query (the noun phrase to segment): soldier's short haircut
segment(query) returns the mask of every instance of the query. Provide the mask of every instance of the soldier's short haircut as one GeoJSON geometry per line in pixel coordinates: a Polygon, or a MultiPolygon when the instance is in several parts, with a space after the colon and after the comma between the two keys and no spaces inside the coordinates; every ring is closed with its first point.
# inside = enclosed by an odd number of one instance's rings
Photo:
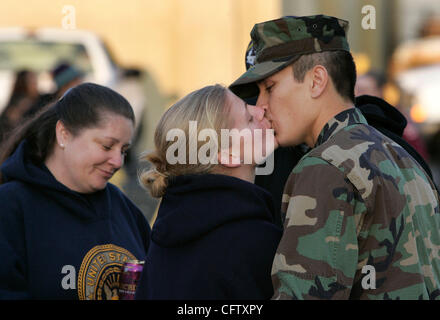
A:
{"type": "Polygon", "coordinates": [[[349,100],[354,103],[355,99],[354,93],[354,89],[356,81],[356,67],[351,53],[340,50],[336,51],[326,51],[319,53],[315,53],[303,55],[296,61],[292,64],[294,79],[299,82],[303,82],[306,73],[316,65],[321,65],[325,67],[336,89],[340,96],[349,100]]]}

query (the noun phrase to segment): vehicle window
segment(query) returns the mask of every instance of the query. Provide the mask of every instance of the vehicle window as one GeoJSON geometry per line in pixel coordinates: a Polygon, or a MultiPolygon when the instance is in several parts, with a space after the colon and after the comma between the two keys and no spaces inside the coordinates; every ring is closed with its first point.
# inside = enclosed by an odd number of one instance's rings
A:
{"type": "Polygon", "coordinates": [[[49,42],[30,40],[21,41],[0,42],[0,70],[11,70],[15,71],[23,69],[30,69],[38,72],[49,71],[60,63],[68,63],[74,65],[85,73],[91,72],[92,68],[89,57],[84,46],[80,44],[49,42]]]}

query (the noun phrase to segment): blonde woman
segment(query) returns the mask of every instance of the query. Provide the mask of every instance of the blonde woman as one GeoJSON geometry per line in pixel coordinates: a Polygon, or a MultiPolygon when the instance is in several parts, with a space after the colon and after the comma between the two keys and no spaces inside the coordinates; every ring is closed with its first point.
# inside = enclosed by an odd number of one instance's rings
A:
{"type": "Polygon", "coordinates": [[[189,94],[166,111],[158,124],[155,135],[156,151],[145,156],[153,165],[152,170],[143,173],[139,179],[154,197],[163,197],[152,232],[152,241],[137,294],[137,299],[269,299],[273,292],[270,275],[272,262],[282,231],[273,223],[274,207],[270,194],[254,184],[256,165],[272,152],[275,146],[275,140],[263,110],[247,104],[223,86],[216,85],[206,87],[189,94]],[[234,141],[235,137],[231,132],[240,133],[240,138],[234,141]]]}

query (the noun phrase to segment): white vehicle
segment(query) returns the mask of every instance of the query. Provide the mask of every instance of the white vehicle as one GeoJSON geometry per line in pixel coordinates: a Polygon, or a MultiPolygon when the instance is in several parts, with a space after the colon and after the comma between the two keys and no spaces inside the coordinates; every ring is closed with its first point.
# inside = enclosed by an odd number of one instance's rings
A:
{"type": "Polygon", "coordinates": [[[426,136],[430,136],[440,129],[440,36],[432,36],[406,42],[399,46],[394,53],[391,62],[391,71],[392,77],[398,86],[401,92],[401,99],[400,103],[402,107],[408,109],[408,112],[414,122],[418,123],[426,136]]]}
{"type": "Polygon", "coordinates": [[[52,91],[54,87],[50,74],[56,65],[62,62],[70,63],[85,73],[84,81],[92,82],[109,87],[122,94],[131,104],[134,110],[138,129],[142,119],[146,103],[145,94],[141,83],[138,78],[139,71],[120,68],[113,59],[108,49],[100,38],[95,34],[89,31],[42,28],[30,30],[25,28],[0,28],[0,89],[0,113],[8,102],[15,79],[15,72],[24,69],[30,69],[38,74],[38,85],[40,93],[46,93],[52,91]]]}

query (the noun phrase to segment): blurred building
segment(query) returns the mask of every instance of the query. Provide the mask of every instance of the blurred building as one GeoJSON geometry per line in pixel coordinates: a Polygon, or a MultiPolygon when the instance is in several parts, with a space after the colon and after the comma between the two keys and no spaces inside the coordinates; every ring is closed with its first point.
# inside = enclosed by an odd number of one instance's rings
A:
{"type": "Polygon", "coordinates": [[[250,0],[228,0],[216,1],[194,0],[164,0],[160,1],[142,0],[109,1],[105,0],[83,1],[47,0],[32,1],[22,0],[1,0],[0,5],[0,27],[13,26],[21,26],[33,28],[42,27],[62,27],[63,19],[67,14],[62,11],[64,6],[69,5],[75,9],[75,24],[77,29],[93,30],[105,39],[118,61],[127,66],[140,66],[148,70],[158,82],[165,93],[181,96],[196,88],[215,82],[227,84],[240,74],[244,68],[243,53],[248,43],[249,31],[255,22],[279,17],[281,10],[280,1],[250,0]]]}
{"type": "Polygon", "coordinates": [[[243,53],[248,43],[250,30],[255,23],[285,15],[307,15],[321,13],[337,16],[350,21],[349,41],[354,52],[366,54],[371,59],[371,67],[375,69],[384,69],[394,48],[398,43],[418,35],[424,19],[433,14],[440,13],[440,6],[438,0],[286,0],[227,0],[217,1],[195,0],[118,0],[109,2],[105,0],[84,1],[46,0],[31,1],[23,0],[1,0],[0,5],[0,27],[22,26],[31,28],[46,27],[61,27],[66,16],[62,9],[69,5],[75,9],[75,24],[77,29],[91,30],[102,36],[112,50],[117,60],[127,66],[139,66],[148,70],[157,81],[164,93],[178,97],[204,85],[216,82],[228,84],[232,81],[244,70],[243,53]],[[376,15],[376,30],[366,30],[362,29],[362,8],[368,5],[374,6],[376,15]]]}
{"type": "Polygon", "coordinates": [[[287,15],[306,15],[323,13],[349,20],[350,26],[348,37],[351,48],[353,52],[361,55],[362,59],[368,57],[368,68],[385,71],[393,52],[398,44],[413,39],[417,38],[425,32],[431,32],[440,31],[440,26],[438,22],[440,17],[440,2],[436,0],[352,0],[348,1],[344,0],[282,0],[282,14],[287,15]],[[366,15],[361,12],[365,6],[374,6],[376,15],[376,29],[365,30],[362,26],[362,21],[366,15]],[[427,25],[428,20],[433,21],[427,25]]]}

